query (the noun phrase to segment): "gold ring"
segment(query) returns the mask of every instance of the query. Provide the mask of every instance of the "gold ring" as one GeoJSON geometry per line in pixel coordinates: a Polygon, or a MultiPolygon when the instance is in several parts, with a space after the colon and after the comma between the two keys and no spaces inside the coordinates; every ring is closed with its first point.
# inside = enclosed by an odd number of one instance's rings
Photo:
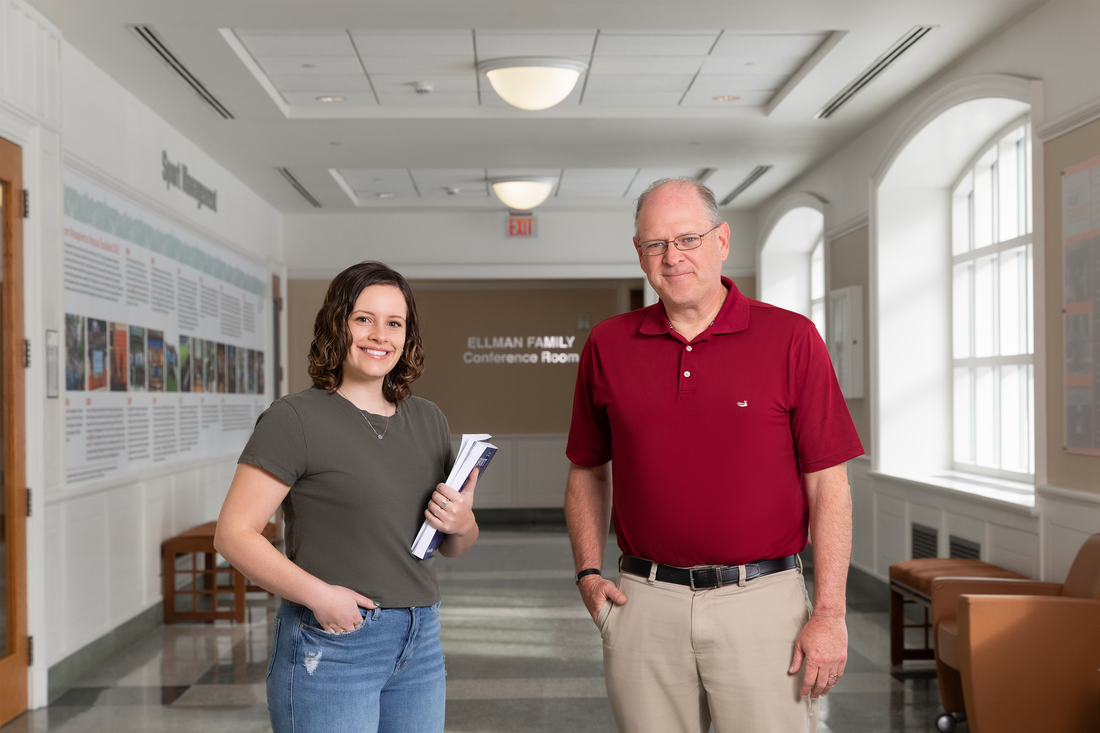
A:
{"type": "Polygon", "coordinates": [[[839,678],[840,675],[836,674],[831,674],[833,675],[828,675],[830,679],[831,678],[839,678]]]}

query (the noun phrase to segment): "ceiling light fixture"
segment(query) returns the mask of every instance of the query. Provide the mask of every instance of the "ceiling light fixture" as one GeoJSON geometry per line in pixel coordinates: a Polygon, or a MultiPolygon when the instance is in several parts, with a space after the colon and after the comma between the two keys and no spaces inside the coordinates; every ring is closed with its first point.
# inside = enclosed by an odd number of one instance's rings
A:
{"type": "Polygon", "coordinates": [[[741,96],[731,95],[719,95],[713,97],[713,100],[719,102],[730,102],[739,100],[741,96]]]}
{"type": "Polygon", "coordinates": [[[531,111],[546,109],[557,105],[571,93],[580,77],[588,68],[586,63],[574,59],[545,57],[510,57],[487,60],[478,64],[478,72],[486,75],[497,94],[512,106],[531,111]]]}
{"type": "Polygon", "coordinates": [[[339,96],[318,96],[317,100],[324,103],[330,103],[341,102],[345,101],[345,97],[339,96]]]}
{"type": "Polygon", "coordinates": [[[500,201],[510,209],[516,211],[529,211],[537,207],[547,199],[553,190],[558,180],[551,177],[527,176],[512,176],[510,177],[488,179],[493,191],[500,201]]]}
{"type": "Polygon", "coordinates": [[[394,198],[395,194],[391,192],[385,192],[383,193],[376,193],[377,197],[383,199],[394,198]]]}

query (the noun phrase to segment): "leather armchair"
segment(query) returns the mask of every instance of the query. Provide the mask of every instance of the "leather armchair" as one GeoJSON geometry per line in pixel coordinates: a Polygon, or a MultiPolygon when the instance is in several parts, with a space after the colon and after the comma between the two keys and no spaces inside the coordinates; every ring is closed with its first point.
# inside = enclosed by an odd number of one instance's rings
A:
{"type": "Polygon", "coordinates": [[[1100,533],[1089,538],[1080,550],[1064,584],[1012,579],[974,578],[939,578],[932,582],[932,616],[937,674],[945,713],[936,723],[941,731],[953,731],[955,720],[967,719],[973,733],[1007,733],[1042,730],[1069,733],[1100,730],[1100,533]]]}

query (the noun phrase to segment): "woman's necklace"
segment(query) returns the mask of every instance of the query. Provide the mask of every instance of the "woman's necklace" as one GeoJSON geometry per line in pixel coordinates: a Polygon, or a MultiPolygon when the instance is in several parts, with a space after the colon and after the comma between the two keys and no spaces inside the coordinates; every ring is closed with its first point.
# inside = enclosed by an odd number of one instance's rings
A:
{"type": "Polygon", "coordinates": [[[353,405],[370,427],[379,440],[382,440],[388,430],[389,420],[390,416],[386,415],[386,424],[384,429],[381,434],[380,434],[366,416],[364,411],[360,410],[357,406],[338,389],[336,391],[346,400],[353,405]]]}

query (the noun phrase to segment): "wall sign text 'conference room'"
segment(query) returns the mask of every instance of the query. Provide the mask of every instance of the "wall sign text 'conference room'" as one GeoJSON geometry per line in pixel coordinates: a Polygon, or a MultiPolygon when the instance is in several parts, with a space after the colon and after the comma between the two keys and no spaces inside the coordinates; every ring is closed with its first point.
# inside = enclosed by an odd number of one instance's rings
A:
{"type": "Polygon", "coordinates": [[[524,336],[467,337],[467,350],[463,355],[463,363],[470,364],[573,364],[579,363],[579,352],[549,351],[555,349],[563,350],[572,348],[577,336],[550,335],[550,336],[524,336]],[[517,353],[498,353],[495,349],[542,349],[541,352],[529,351],[517,353]],[[470,350],[488,350],[480,354],[470,350]]]}

